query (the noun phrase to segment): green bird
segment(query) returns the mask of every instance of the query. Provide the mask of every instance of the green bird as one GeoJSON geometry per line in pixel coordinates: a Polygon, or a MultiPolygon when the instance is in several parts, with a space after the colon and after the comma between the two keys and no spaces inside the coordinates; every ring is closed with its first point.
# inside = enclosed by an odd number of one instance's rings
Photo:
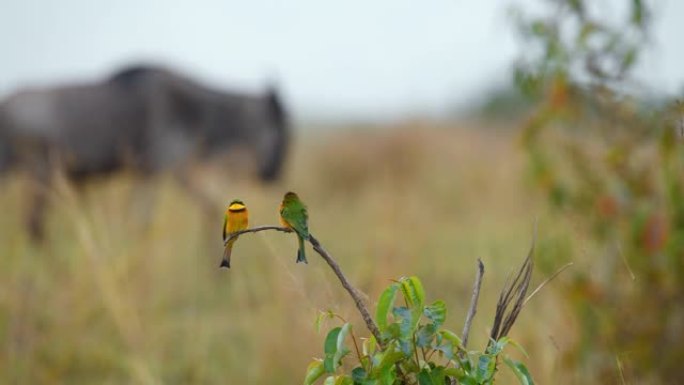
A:
{"type": "Polygon", "coordinates": [[[301,262],[308,263],[305,256],[305,250],[304,241],[309,239],[308,220],[308,215],[306,206],[304,204],[294,192],[287,192],[284,197],[279,209],[280,217],[280,221],[282,225],[295,231],[297,235],[299,243],[299,248],[296,261],[297,263],[301,262]]]}

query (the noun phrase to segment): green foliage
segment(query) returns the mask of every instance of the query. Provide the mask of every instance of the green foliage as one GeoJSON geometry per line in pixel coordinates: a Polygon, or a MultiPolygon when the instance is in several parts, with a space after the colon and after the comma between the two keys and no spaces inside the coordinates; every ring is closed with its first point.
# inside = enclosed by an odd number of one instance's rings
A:
{"type": "MultiPolygon", "coordinates": [[[[373,336],[364,341],[361,350],[352,332],[352,326],[345,321],[341,327],[334,327],[328,332],[324,345],[325,359],[312,361],[307,370],[304,384],[309,385],[324,377],[323,384],[385,385],[402,384],[435,385],[449,385],[454,379],[460,384],[492,384],[496,376],[499,362],[501,357],[522,384],[534,384],[532,377],[524,364],[513,360],[503,354],[504,347],[510,344],[517,346],[509,337],[504,337],[492,344],[483,352],[466,351],[459,336],[444,327],[447,311],[444,301],[438,300],[426,305],[426,297],[421,281],[416,277],[404,277],[390,285],[382,292],[377,305],[376,320],[382,335],[382,341],[378,342],[373,336]],[[351,350],[346,346],[350,339],[356,354],[350,354],[351,350]],[[396,305],[398,293],[401,293],[402,304],[396,305]]],[[[330,311],[318,316],[316,324],[320,326],[320,319],[334,317],[330,311]]]]}
{"type": "Polygon", "coordinates": [[[563,286],[562,291],[575,309],[581,324],[580,344],[567,361],[577,360],[591,377],[609,381],[615,377],[614,354],[628,352],[627,367],[638,373],[655,373],[664,383],[677,382],[681,375],[681,360],[684,356],[684,331],[680,323],[684,308],[684,169],[683,123],[681,103],[670,101],[656,107],[642,102],[631,89],[630,74],[647,40],[650,13],[643,1],[627,0],[628,13],[622,25],[609,24],[590,2],[579,0],[556,0],[546,14],[536,17],[516,15],[522,34],[529,46],[514,72],[518,87],[539,100],[535,112],[525,124],[522,140],[529,159],[530,172],[534,185],[548,197],[549,202],[573,222],[583,235],[597,246],[598,257],[592,256],[592,272],[577,268],[575,277],[563,286]],[[651,348],[658,340],[658,349],[651,348]]]}

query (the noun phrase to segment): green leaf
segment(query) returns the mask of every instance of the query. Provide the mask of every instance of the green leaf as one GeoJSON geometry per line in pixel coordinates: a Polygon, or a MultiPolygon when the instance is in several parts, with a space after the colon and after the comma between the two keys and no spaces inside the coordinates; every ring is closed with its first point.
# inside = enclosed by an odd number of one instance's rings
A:
{"type": "Polygon", "coordinates": [[[326,378],[323,384],[324,385],[335,385],[335,380],[337,379],[333,376],[330,376],[326,378]]]}
{"type": "Polygon", "coordinates": [[[465,375],[464,371],[460,368],[450,367],[451,368],[446,368],[443,373],[447,376],[456,378],[460,380],[465,375]]]}
{"type": "Polygon", "coordinates": [[[387,318],[388,314],[394,303],[399,284],[393,283],[384,290],[380,297],[377,305],[376,314],[376,319],[380,332],[383,333],[387,328],[387,318]]]}
{"type": "Polygon", "coordinates": [[[441,367],[431,367],[430,369],[426,368],[421,369],[417,377],[420,385],[445,385],[445,377],[446,375],[445,368],[440,366],[441,367]]]}
{"type": "Polygon", "coordinates": [[[376,354],[373,359],[375,365],[372,370],[371,375],[372,378],[380,379],[384,381],[383,378],[388,378],[388,372],[392,372],[394,376],[394,364],[406,357],[402,352],[396,350],[396,346],[392,344],[383,352],[376,354]]]}
{"type": "Polygon", "coordinates": [[[493,377],[496,370],[496,357],[489,354],[483,354],[479,356],[478,363],[475,374],[475,378],[481,383],[487,382],[493,377]]]}
{"type": "Polygon", "coordinates": [[[410,356],[415,348],[413,340],[416,324],[413,314],[407,307],[394,307],[392,310],[395,318],[400,321],[391,325],[387,330],[393,333],[390,336],[397,341],[400,349],[405,355],[410,356]]]}
{"type": "Polygon", "coordinates": [[[335,368],[334,364],[333,357],[332,355],[327,355],[323,361],[323,364],[325,372],[329,373],[333,373],[335,372],[335,368]]]}
{"type": "Polygon", "coordinates": [[[402,353],[407,356],[411,356],[415,348],[413,345],[413,342],[412,338],[404,338],[406,339],[401,339],[398,341],[399,345],[399,347],[402,353]]]}
{"type": "Polygon", "coordinates": [[[305,376],[304,385],[310,385],[314,383],[324,374],[325,370],[324,366],[322,361],[316,360],[309,364],[308,368],[305,376]]]}
{"type": "MultiPolygon", "coordinates": [[[[472,353],[467,353],[462,357],[458,357],[458,361],[460,366],[466,373],[470,373],[474,372],[475,364],[474,359],[477,357],[474,357],[472,353]]],[[[480,353],[479,353],[475,353],[479,355],[477,356],[478,358],[480,353]]]]}
{"type": "Polygon", "coordinates": [[[324,350],[325,354],[334,354],[337,348],[337,339],[339,334],[342,329],[341,327],[336,327],[331,329],[326,337],[324,345],[324,350]]]}
{"type": "Polygon", "coordinates": [[[434,346],[434,349],[442,353],[447,359],[452,360],[454,357],[454,352],[453,347],[451,343],[447,341],[446,343],[440,343],[434,346]]]}
{"type": "Polygon", "coordinates": [[[366,379],[367,375],[368,375],[366,371],[363,367],[357,367],[352,370],[352,379],[356,382],[360,382],[366,379]]]}
{"type": "Polygon", "coordinates": [[[336,355],[337,351],[337,345],[338,337],[342,329],[341,327],[338,327],[331,329],[327,336],[324,345],[324,350],[325,354],[324,365],[326,372],[330,373],[334,373],[338,366],[337,362],[334,359],[336,355]]]}
{"type": "Polygon", "coordinates": [[[507,343],[513,346],[518,350],[527,358],[529,358],[529,355],[523,347],[514,340],[507,336],[503,338],[508,338],[508,339],[507,343]]]}
{"type": "Polygon", "coordinates": [[[419,373],[417,377],[418,377],[419,385],[435,385],[429,372],[424,367],[419,373]]]}
{"type": "Polygon", "coordinates": [[[420,280],[417,277],[414,276],[410,277],[405,277],[400,280],[403,294],[407,301],[410,307],[415,308],[420,308],[421,312],[424,305],[425,294],[424,289],[420,280]]]}
{"type": "Polygon", "coordinates": [[[461,338],[453,332],[449,330],[440,330],[439,333],[440,336],[448,341],[452,344],[452,346],[458,350],[464,350],[461,338]]]}
{"type": "Polygon", "coordinates": [[[501,338],[493,344],[487,349],[487,353],[497,355],[501,353],[507,345],[511,345],[521,352],[524,356],[529,358],[529,356],[522,346],[508,336],[506,336],[501,338]]]}
{"type": "Polygon", "coordinates": [[[424,308],[424,314],[428,319],[434,323],[437,328],[444,324],[446,317],[447,310],[445,302],[441,300],[437,300],[432,304],[424,308]]]}
{"type": "Polygon", "coordinates": [[[385,333],[383,333],[383,338],[388,339],[397,339],[401,338],[401,332],[399,323],[394,323],[390,324],[387,328],[385,333]]]}
{"type": "Polygon", "coordinates": [[[526,366],[522,363],[518,361],[513,360],[507,357],[504,357],[504,361],[508,367],[512,370],[518,379],[521,385],[534,385],[534,382],[530,373],[526,366]]]}
{"type": "Polygon", "coordinates": [[[466,376],[458,378],[458,380],[460,385],[480,385],[480,382],[470,377],[466,376]]]}
{"type": "Polygon", "coordinates": [[[441,367],[436,367],[431,369],[430,374],[434,385],[445,385],[445,376],[446,376],[444,367],[440,366],[441,367]]]}
{"type": "Polygon", "coordinates": [[[394,307],[392,310],[394,317],[400,321],[399,323],[400,339],[408,339],[413,337],[414,328],[417,323],[413,316],[412,312],[408,308],[404,307],[394,307]]]}
{"type": "Polygon", "coordinates": [[[334,385],[353,385],[354,383],[353,379],[351,377],[344,375],[343,375],[336,377],[336,379],[334,385]]]}
{"type": "Polygon", "coordinates": [[[487,349],[487,353],[495,356],[501,353],[505,347],[506,346],[512,341],[510,337],[506,336],[501,338],[493,344],[490,345],[487,349]]]}
{"type": "Polygon", "coordinates": [[[378,379],[381,385],[394,385],[396,378],[395,368],[393,364],[392,366],[387,367],[383,367],[379,374],[378,379]]]}
{"type": "Polygon", "coordinates": [[[345,340],[351,329],[351,323],[345,323],[341,328],[337,336],[336,349],[334,354],[333,361],[335,370],[340,361],[345,355],[349,353],[349,349],[346,348],[345,344],[345,340]]]}
{"type": "Polygon", "coordinates": [[[435,337],[437,330],[437,326],[433,324],[422,325],[417,331],[416,334],[416,345],[421,348],[430,347],[432,342],[435,337]]]}

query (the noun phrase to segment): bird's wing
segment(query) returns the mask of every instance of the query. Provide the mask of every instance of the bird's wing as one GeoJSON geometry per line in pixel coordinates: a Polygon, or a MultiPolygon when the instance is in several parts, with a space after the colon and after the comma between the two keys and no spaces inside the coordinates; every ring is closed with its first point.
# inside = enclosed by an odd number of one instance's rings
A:
{"type": "Polygon", "coordinates": [[[295,218],[294,211],[289,206],[282,206],[280,212],[281,217],[289,224],[293,226],[295,218]]]}
{"type": "Polygon", "coordinates": [[[226,229],[227,231],[227,226],[228,216],[226,215],[225,214],[224,218],[222,234],[222,238],[224,242],[225,242],[227,238],[227,234],[226,229]]]}
{"type": "Polygon", "coordinates": [[[291,204],[282,206],[280,213],[281,216],[286,223],[293,229],[300,234],[301,226],[299,218],[300,217],[298,208],[291,204]]]}
{"type": "Polygon", "coordinates": [[[308,214],[306,208],[302,207],[292,219],[292,224],[296,231],[301,235],[306,238],[309,234],[308,225],[308,214]]]}

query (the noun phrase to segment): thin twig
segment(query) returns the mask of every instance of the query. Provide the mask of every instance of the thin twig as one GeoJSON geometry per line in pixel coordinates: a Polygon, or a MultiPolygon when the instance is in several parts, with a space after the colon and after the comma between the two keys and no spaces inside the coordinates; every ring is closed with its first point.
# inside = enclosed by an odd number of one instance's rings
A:
{"type": "Polygon", "coordinates": [[[309,241],[314,249],[328,264],[334,272],[340,281],[342,285],[347,291],[355,302],[357,308],[361,314],[364,321],[368,329],[374,336],[379,346],[384,350],[384,344],[379,329],[372,318],[359,293],[349,282],[337,263],[323,247],[313,235],[309,235],[309,241]]]}
{"type": "MultiPolygon", "coordinates": [[[[353,328],[350,328],[350,335],[352,339],[357,355],[359,362],[363,367],[363,357],[360,350],[355,336],[353,332],[353,328]]],[[[364,369],[366,369],[365,366],[364,369]]]]}
{"type": "Polygon", "coordinates": [[[473,289],[470,305],[466,318],[462,333],[462,344],[465,349],[468,343],[469,333],[471,328],[472,322],[477,311],[477,305],[483,276],[484,272],[484,265],[479,257],[477,261],[478,265],[476,277],[474,284],[473,289]]]}
{"type": "MultiPolygon", "coordinates": [[[[380,348],[384,350],[384,344],[379,330],[363,301],[362,297],[359,291],[351,285],[337,263],[327,251],[322,246],[318,240],[311,234],[308,240],[314,249],[326,262],[331,268],[340,281],[342,285],[347,291],[354,301],[356,306],[362,317],[368,329],[374,336],[380,348]]],[[[231,233],[231,235],[225,240],[224,245],[241,234],[272,230],[284,232],[292,232],[290,228],[268,225],[266,226],[260,226],[231,233]]]]}
{"type": "Polygon", "coordinates": [[[414,354],[417,366],[420,367],[419,357],[418,354],[418,350],[416,346],[417,345],[415,333],[414,331],[413,338],[414,354]]]}
{"type": "Polygon", "coordinates": [[[617,245],[617,249],[620,256],[632,280],[633,281],[637,280],[636,279],[635,275],[632,270],[626,257],[622,251],[622,249],[619,243],[617,245]]]}
{"type": "Polygon", "coordinates": [[[224,246],[231,240],[236,238],[241,235],[247,233],[254,233],[262,231],[273,230],[284,232],[292,232],[293,230],[289,228],[279,226],[268,225],[264,226],[260,226],[254,227],[247,229],[234,232],[229,235],[224,242],[224,246]]]}
{"type": "Polygon", "coordinates": [[[574,264],[573,262],[570,262],[563,266],[554,273],[548,278],[545,280],[539,285],[537,287],[525,300],[522,305],[525,306],[525,304],[547,284],[565,270],[574,264]]]}

